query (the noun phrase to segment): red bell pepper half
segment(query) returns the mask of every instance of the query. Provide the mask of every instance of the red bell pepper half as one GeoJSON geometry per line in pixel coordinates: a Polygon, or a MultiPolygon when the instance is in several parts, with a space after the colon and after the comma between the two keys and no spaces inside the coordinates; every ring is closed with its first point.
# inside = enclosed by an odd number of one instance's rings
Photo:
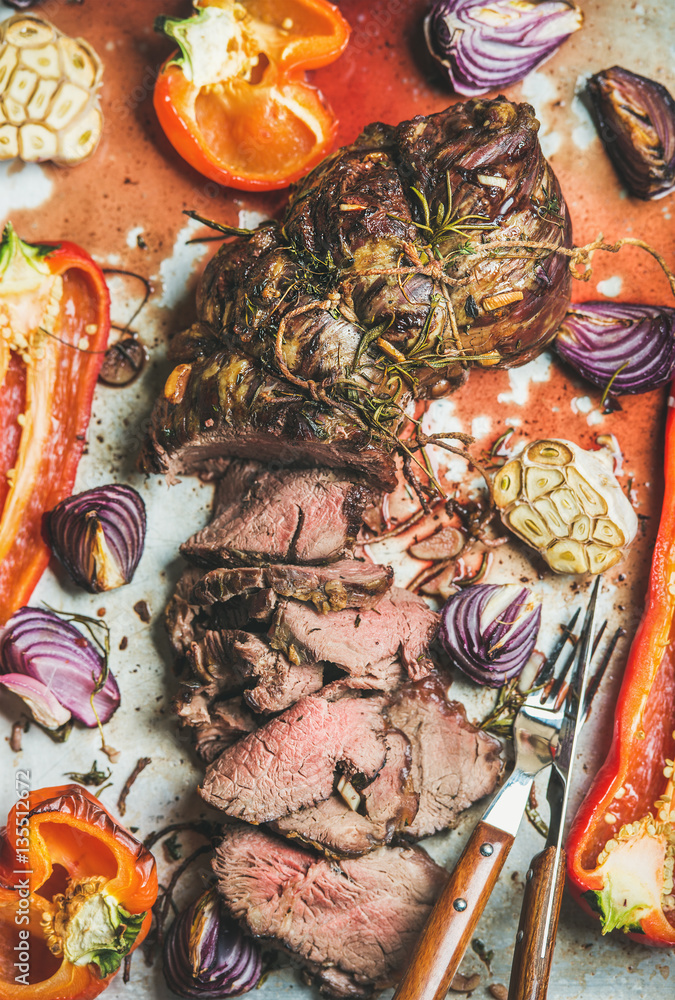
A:
{"type": "Polygon", "coordinates": [[[0,836],[0,996],[5,1000],[91,1000],[104,990],[126,956],[142,942],[148,931],[158,886],[155,862],[150,852],[119,824],[92,794],[78,784],[47,788],[29,792],[20,787],[22,771],[17,774],[20,795],[0,836]]]}
{"type": "Polygon", "coordinates": [[[645,609],[630,651],[616,709],[613,739],[607,760],[596,777],[576,817],[567,842],[568,870],[572,890],[585,908],[601,918],[603,934],[619,928],[641,943],[664,946],[675,946],[675,896],[672,877],[675,858],[675,548],[675,408],[671,397],[668,410],[665,451],[665,488],[662,513],[654,551],[645,609]]]}
{"type": "Polygon", "coordinates": [[[109,295],[103,273],[85,251],[71,243],[33,245],[20,240],[10,222],[4,229],[0,244],[0,625],[17,609],[26,604],[49,559],[49,549],[42,536],[43,514],[70,494],[84,443],[96,381],[104,356],[110,325],[109,295]]]}
{"type": "Polygon", "coordinates": [[[155,26],[176,41],[181,49],[164,64],[155,83],[154,104],[161,126],[178,153],[200,173],[221,184],[245,190],[268,190],[286,187],[316,165],[330,149],[335,138],[336,118],[318,90],[305,81],[305,70],[321,67],[334,61],[346,47],[351,29],[334,5],[326,0],[195,0],[196,14],[184,21],[160,17],[155,26]]]}

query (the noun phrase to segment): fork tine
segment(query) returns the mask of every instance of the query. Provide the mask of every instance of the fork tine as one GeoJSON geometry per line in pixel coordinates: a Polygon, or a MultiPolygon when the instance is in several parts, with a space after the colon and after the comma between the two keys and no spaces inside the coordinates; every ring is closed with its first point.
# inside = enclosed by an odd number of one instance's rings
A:
{"type": "Polygon", "coordinates": [[[572,641],[572,631],[575,626],[580,613],[580,609],[577,610],[567,625],[561,626],[562,633],[552,651],[542,667],[536,679],[537,686],[543,686],[550,680],[553,675],[555,666],[568,641],[572,641]]]}
{"type": "Polygon", "coordinates": [[[596,604],[600,586],[600,576],[598,575],[592,590],[581,631],[577,643],[577,648],[579,653],[571,680],[570,685],[578,698],[581,694],[580,683],[584,669],[584,665],[588,646],[593,640],[591,633],[591,625],[593,621],[596,604]]]}
{"type": "Polygon", "coordinates": [[[615,631],[604,654],[600,664],[588,685],[585,698],[583,720],[585,722],[590,712],[591,705],[594,697],[600,685],[605,672],[614,652],[619,640],[627,633],[623,627],[619,626],[615,631]]]}

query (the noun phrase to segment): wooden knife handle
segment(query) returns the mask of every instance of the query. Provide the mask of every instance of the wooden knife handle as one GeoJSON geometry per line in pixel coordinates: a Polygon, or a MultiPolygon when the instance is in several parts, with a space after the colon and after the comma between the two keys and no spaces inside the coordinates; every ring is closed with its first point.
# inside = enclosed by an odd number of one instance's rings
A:
{"type": "Polygon", "coordinates": [[[433,910],[416,946],[411,962],[394,995],[394,1000],[442,1000],[449,988],[514,841],[514,837],[482,821],[477,825],[433,910]]]}
{"type": "Polygon", "coordinates": [[[545,1000],[547,993],[565,879],[566,855],[564,850],[552,846],[535,856],[526,875],[526,884],[516,941],[508,995],[508,1000],[545,1000]],[[546,920],[550,898],[552,902],[548,927],[546,920]]]}

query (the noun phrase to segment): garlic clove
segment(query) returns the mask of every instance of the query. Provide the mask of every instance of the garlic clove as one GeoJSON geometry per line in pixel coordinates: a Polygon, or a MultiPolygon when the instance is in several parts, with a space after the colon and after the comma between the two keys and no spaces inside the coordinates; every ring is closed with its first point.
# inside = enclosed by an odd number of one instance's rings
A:
{"type": "Polygon", "coordinates": [[[589,568],[584,545],[576,540],[566,539],[555,542],[546,552],[545,558],[552,569],[559,573],[573,573],[577,574],[587,572],[589,568]]]}
{"type": "Polygon", "coordinates": [[[521,469],[518,461],[514,460],[509,462],[497,473],[494,484],[494,491],[495,501],[499,507],[503,507],[514,501],[520,493],[521,489],[521,469]]]}
{"type": "Polygon", "coordinates": [[[35,162],[52,159],[57,151],[57,137],[51,130],[42,125],[26,123],[19,130],[19,154],[25,162],[35,162]]]}
{"type": "Polygon", "coordinates": [[[564,477],[562,472],[557,469],[545,469],[534,467],[530,467],[526,470],[525,477],[525,489],[528,499],[534,501],[539,497],[550,492],[554,488],[564,482],[564,477]]]}
{"type": "Polygon", "coordinates": [[[566,524],[560,516],[553,502],[547,496],[535,501],[533,505],[536,510],[540,513],[547,526],[553,534],[559,537],[567,537],[568,532],[568,528],[566,524]]]}
{"type": "Polygon", "coordinates": [[[611,546],[620,547],[625,544],[625,536],[619,527],[611,520],[607,518],[599,518],[595,523],[592,534],[593,539],[601,543],[611,546]]]}
{"type": "Polygon", "coordinates": [[[9,19],[6,24],[4,36],[5,41],[20,48],[26,46],[42,46],[52,41],[54,37],[54,30],[51,24],[36,16],[23,16],[18,15],[9,19]]]}
{"type": "Polygon", "coordinates": [[[586,514],[581,514],[573,523],[570,530],[570,537],[578,541],[586,541],[591,537],[592,521],[586,514]]]}
{"type": "Polygon", "coordinates": [[[508,516],[508,522],[513,531],[526,541],[538,548],[546,547],[552,541],[552,535],[541,515],[526,504],[517,504],[510,512],[508,516]]]}
{"type": "Polygon", "coordinates": [[[546,440],[534,442],[527,450],[526,457],[529,462],[536,463],[543,465],[561,466],[566,465],[573,459],[572,451],[562,441],[546,440]]]}
{"type": "Polygon", "coordinates": [[[587,514],[591,517],[596,517],[606,515],[608,511],[608,506],[605,500],[587,481],[576,469],[572,468],[568,470],[567,477],[568,484],[572,488],[579,499],[583,510],[587,514]]]}
{"type": "Polygon", "coordinates": [[[58,49],[53,43],[39,48],[22,48],[20,57],[22,65],[34,70],[42,80],[59,80],[61,72],[58,49]]]}
{"type": "Polygon", "coordinates": [[[610,568],[618,562],[621,557],[620,549],[612,548],[594,543],[590,543],[586,548],[589,564],[589,569],[591,573],[598,574],[603,572],[610,568]]]}

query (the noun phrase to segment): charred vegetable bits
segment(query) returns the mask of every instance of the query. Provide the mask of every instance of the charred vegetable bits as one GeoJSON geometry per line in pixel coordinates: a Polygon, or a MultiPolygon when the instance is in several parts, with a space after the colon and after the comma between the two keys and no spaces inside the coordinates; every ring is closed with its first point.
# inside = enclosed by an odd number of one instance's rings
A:
{"type": "Polygon", "coordinates": [[[393,127],[375,122],[353,143],[330,156],[295,188],[282,224],[269,222],[228,242],[209,263],[198,291],[198,323],[173,340],[172,357],[176,366],[155,409],[144,463],[148,471],[207,471],[227,455],[255,454],[263,461],[285,455],[323,465],[355,468],[390,490],[395,482],[391,452],[401,447],[400,430],[410,399],[445,396],[464,381],[470,367],[513,367],[534,358],[553,337],[568,307],[571,278],[563,251],[571,246],[571,225],[559,185],[541,151],[532,108],[501,100],[475,100],[393,127]],[[522,251],[530,240],[551,249],[522,251]]]}
{"type": "Polygon", "coordinates": [[[582,303],[569,311],[558,332],[555,342],[555,348],[560,357],[590,382],[604,389],[607,394],[614,395],[643,393],[662,387],[670,381],[675,370],[675,309],[662,307],[602,301],[582,303]]]}
{"type": "Polygon", "coordinates": [[[637,532],[637,516],[601,454],[585,451],[573,442],[562,440],[540,440],[528,445],[521,455],[508,462],[497,474],[494,481],[494,498],[505,525],[526,543],[538,551],[553,570],[559,573],[602,573],[617,563],[637,532]]]}
{"type": "Polygon", "coordinates": [[[424,30],[427,46],[431,54],[447,73],[450,84],[456,93],[469,96],[477,95],[518,82],[556,51],[565,40],[582,25],[583,15],[577,6],[564,0],[492,0],[442,0],[433,4],[424,21],[424,30]]]}
{"type": "Polygon", "coordinates": [[[332,63],[346,47],[351,29],[336,7],[325,0],[204,0],[195,0],[196,14],[182,21],[160,16],[155,25],[181,47],[161,68],[155,87],[154,104],[162,128],[180,155],[198,171],[219,183],[240,189],[267,190],[284,187],[304,174],[328,152],[334,140],[337,121],[318,90],[305,81],[305,71],[332,63]]]}
{"type": "Polygon", "coordinates": [[[62,501],[48,514],[48,527],[52,548],[77,584],[92,593],[110,590],[128,583],[132,579],[143,550],[146,525],[145,505],[136,490],[129,486],[120,484],[111,484],[89,490],[62,501]]]}
{"type": "Polygon", "coordinates": [[[617,172],[634,196],[647,200],[661,198],[675,190],[675,101],[669,91],[659,83],[618,66],[614,66],[591,77],[588,83],[588,89],[594,108],[602,142],[617,172]]]}
{"type": "Polygon", "coordinates": [[[50,160],[65,165],[79,164],[93,154],[102,135],[103,122],[98,95],[102,74],[102,63],[94,50],[84,39],[65,36],[51,24],[38,16],[17,14],[0,24],[0,161],[19,157],[26,162],[50,160]]]}

